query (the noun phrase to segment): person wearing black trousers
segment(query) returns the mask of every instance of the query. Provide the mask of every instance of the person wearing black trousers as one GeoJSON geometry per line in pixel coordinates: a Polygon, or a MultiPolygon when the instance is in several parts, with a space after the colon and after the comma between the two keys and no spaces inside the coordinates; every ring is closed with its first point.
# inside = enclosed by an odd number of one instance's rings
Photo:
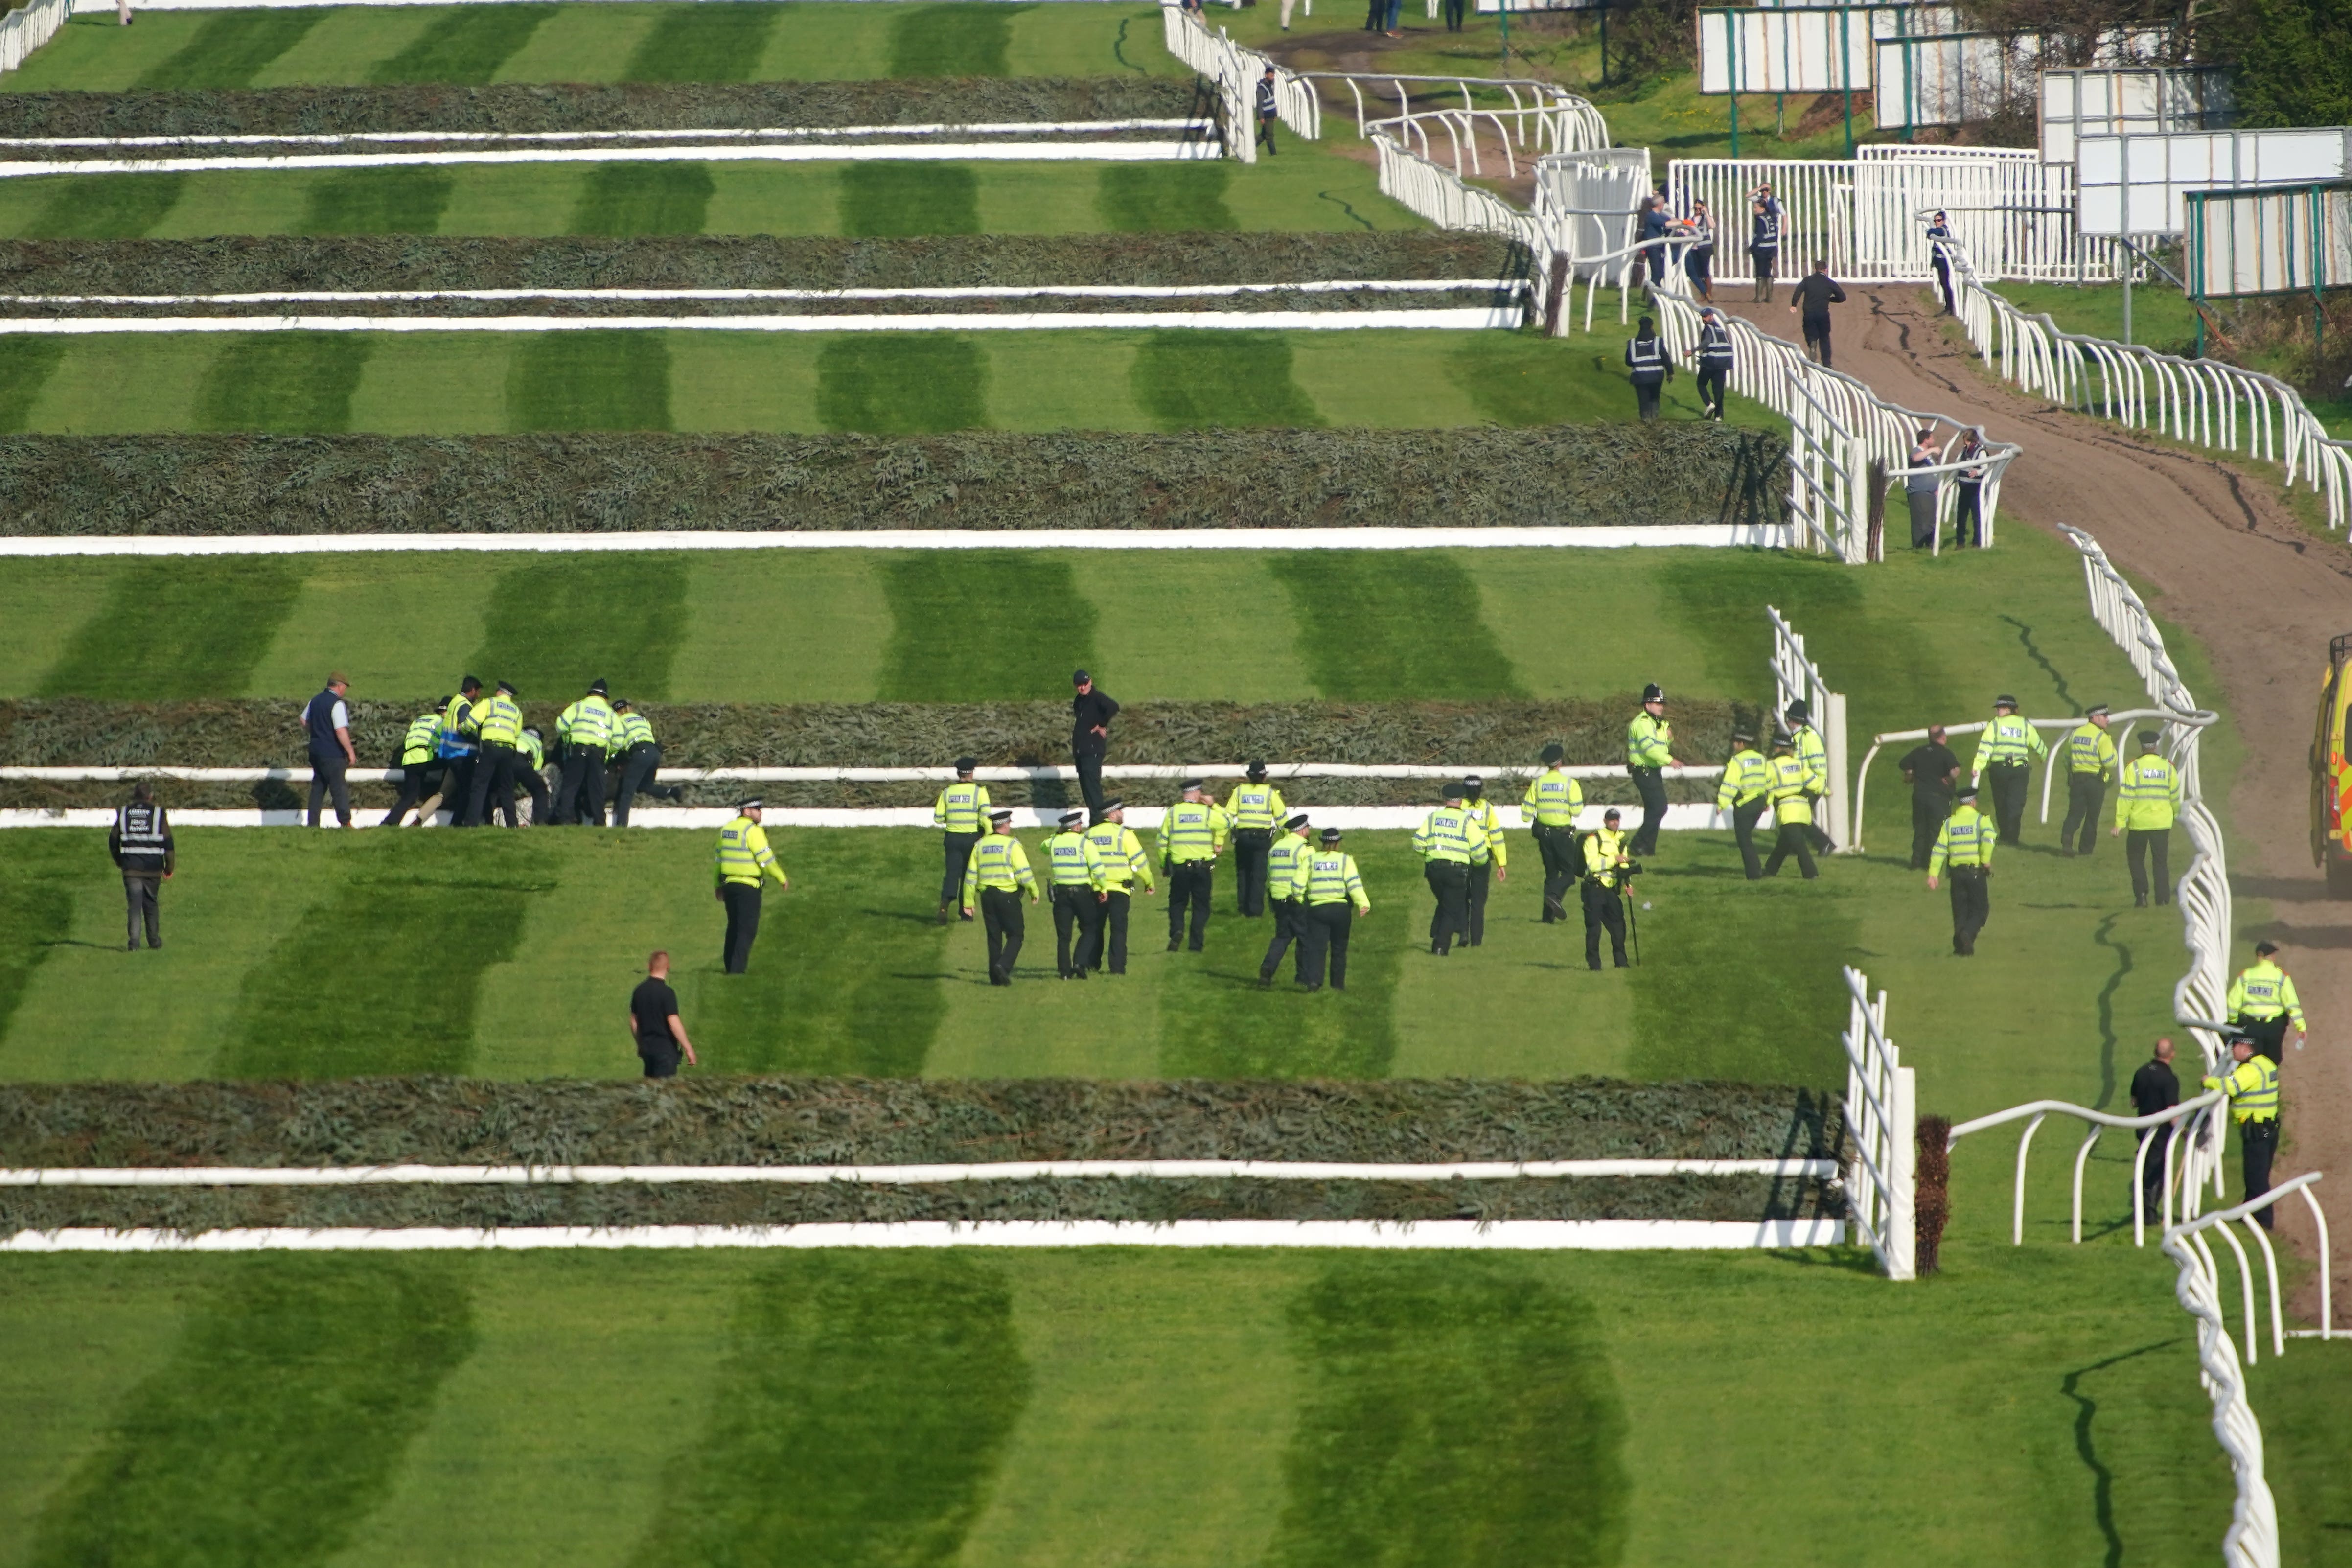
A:
{"type": "Polygon", "coordinates": [[[1922,872],[1927,868],[1933,846],[1951,811],[1960,764],[1956,753],[1948,746],[1946,727],[1939,724],[1930,726],[1927,741],[1902,758],[1899,765],[1905,780],[1912,788],[1913,834],[1909,868],[1922,872]]]}
{"type": "Polygon", "coordinates": [[[1100,820],[1106,797],[1100,778],[1108,750],[1108,727],[1119,710],[1119,704],[1095,686],[1089,672],[1082,668],[1074,672],[1072,752],[1084,798],[1092,817],[1100,820]]]}

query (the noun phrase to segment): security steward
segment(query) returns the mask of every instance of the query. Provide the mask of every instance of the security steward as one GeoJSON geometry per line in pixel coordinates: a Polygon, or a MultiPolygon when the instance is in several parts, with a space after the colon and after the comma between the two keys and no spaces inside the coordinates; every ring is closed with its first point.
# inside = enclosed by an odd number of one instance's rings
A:
{"type": "Polygon", "coordinates": [[[1819,824],[1822,810],[1820,803],[1825,798],[1831,782],[1825,742],[1810,722],[1810,704],[1800,699],[1790,703],[1783,715],[1795,749],[1794,753],[1806,770],[1809,782],[1809,802],[1812,818],[1808,836],[1817,854],[1827,854],[1837,847],[1819,824]]]}
{"type": "Polygon", "coordinates": [[[1168,952],[1177,952],[1185,936],[1185,913],[1191,910],[1189,942],[1191,952],[1202,952],[1209,916],[1213,868],[1226,843],[1229,821],[1223,809],[1208,796],[1203,781],[1194,778],[1184,782],[1181,800],[1165,813],[1157,836],[1160,866],[1169,878],[1170,890],[1168,952]]]}
{"type": "Polygon", "coordinates": [[[967,919],[978,910],[983,925],[991,985],[1009,986],[1025,932],[1025,921],[1019,896],[1025,889],[1033,905],[1039,900],[1026,849],[1012,833],[1013,811],[1000,807],[990,814],[992,832],[975,846],[967,868],[962,892],[962,910],[967,919]]]}
{"type": "Polygon", "coordinates": [[[1660,397],[1664,384],[1672,375],[1673,366],[1664,341],[1658,337],[1652,317],[1640,317],[1635,334],[1627,343],[1622,354],[1637,400],[1637,416],[1641,422],[1654,422],[1659,418],[1660,397]]]}
{"type": "Polygon", "coordinates": [[[402,826],[407,816],[432,791],[428,787],[443,770],[436,755],[443,721],[442,709],[438,708],[412,719],[404,736],[400,758],[402,782],[394,807],[381,820],[380,826],[402,826]]]}
{"type": "Polygon", "coordinates": [[[1267,874],[1275,926],[1274,932],[1259,972],[1260,988],[1270,987],[1283,957],[1296,941],[1298,944],[1296,977],[1303,977],[1304,950],[1304,906],[1294,885],[1299,867],[1311,851],[1307,841],[1308,816],[1303,813],[1288,817],[1268,850],[1267,874]]]}
{"type": "Polygon", "coordinates": [[[526,726],[521,731],[518,745],[517,782],[527,791],[531,802],[531,820],[534,825],[546,824],[551,816],[550,792],[545,775],[546,762],[543,737],[538,728],[526,726]]]}
{"type": "Polygon", "coordinates": [[[1522,816],[1530,826],[1544,868],[1542,922],[1565,922],[1564,896],[1581,868],[1574,825],[1585,804],[1580,783],[1563,769],[1564,746],[1549,742],[1539,752],[1546,768],[1530,784],[1521,801],[1522,816]]]}
{"type": "Polygon", "coordinates": [[[1293,875],[1293,896],[1302,904],[1303,919],[1297,986],[1311,993],[1323,989],[1328,962],[1330,989],[1344,992],[1352,919],[1371,912],[1355,858],[1341,849],[1342,834],[1336,826],[1321,829],[1318,848],[1300,857],[1293,875]]]}
{"type": "Polygon", "coordinates": [[[1087,810],[1082,807],[1061,815],[1060,830],[1046,840],[1052,913],[1056,936],[1057,974],[1061,979],[1087,979],[1093,946],[1099,942],[1102,908],[1107,893],[1102,874],[1102,853],[1086,836],[1087,810]]]}
{"type": "Polygon", "coordinates": [[[1278,789],[1267,783],[1267,766],[1260,760],[1247,764],[1245,781],[1233,789],[1224,806],[1231,826],[1232,840],[1236,858],[1237,908],[1241,916],[1255,919],[1264,913],[1269,885],[1268,855],[1277,825],[1283,821],[1287,808],[1278,789]]]}
{"type": "Polygon", "coordinates": [[[1937,724],[1929,726],[1927,741],[1904,756],[1898,764],[1912,791],[1913,834],[1909,868],[1926,871],[1936,837],[1951,809],[1961,763],[1948,746],[1947,727],[1937,724]]]}
{"type": "Polygon", "coordinates": [[[175,871],[176,857],[173,837],[165,809],[153,802],[152,786],[142,780],[133,785],[131,801],[120,808],[109,836],[109,853],[122,875],[128,914],[128,951],[140,952],[142,923],[148,948],[161,950],[159,895],[161,881],[171,879],[175,871]]]}
{"type": "Polygon", "coordinates": [[[1769,800],[1776,820],[1776,843],[1762,868],[1763,877],[1774,878],[1791,853],[1796,857],[1803,879],[1815,879],[1819,874],[1811,855],[1811,775],[1795,755],[1795,742],[1786,732],[1780,732],[1773,735],[1768,767],[1771,774],[1769,800]]]}
{"type": "Polygon", "coordinates": [[[481,748],[465,817],[467,826],[486,825],[490,811],[501,812],[509,827],[517,826],[513,790],[522,758],[520,747],[523,715],[511,683],[500,679],[488,701],[478,705],[473,718],[481,748]]]}
{"type": "Polygon", "coordinates": [[[2068,805],[2061,833],[2060,852],[2068,858],[2091,855],[2095,846],[2097,826],[2104,813],[2105,795],[2117,763],[2117,749],[2109,732],[2111,721],[2109,706],[2102,704],[2092,707],[2065,742],[2068,770],[2068,805]]]}
{"type": "Polygon", "coordinates": [[[1638,857],[1656,854],[1657,837],[1667,814],[1667,798],[1662,770],[1679,765],[1672,755],[1672,730],[1664,717],[1665,700],[1662,688],[1654,682],[1643,689],[1641,710],[1629,723],[1626,745],[1628,772],[1643,806],[1643,820],[1633,837],[1630,851],[1638,857]]]}
{"type": "Polygon", "coordinates": [[[2046,748],[2037,730],[2019,714],[2016,698],[2004,693],[1994,700],[1994,718],[1979,734],[1971,769],[1972,783],[1990,793],[2000,843],[2013,845],[2021,843],[2022,820],[2031,777],[2031,763],[2046,755],[2046,748]]]}
{"type": "Polygon", "coordinates": [[[1696,366],[1696,388],[1706,416],[1717,422],[1723,420],[1728,377],[1735,365],[1735,350],[1731,332],[1719,312],[1711,304],[1701,310],[1701,324],[1693,353],[1696,366]]]}
{"type": "Polygon", "coordinates": [[[2252,1041],[2257,1053],[2274,1063],[2281,1061],[2285,1032],[2290,1023],[2298,1036],[2298,1049],[2308,1032],[2294,981],[2273,959],[2280,949],[2267,939],[2255,944],[2256,962],[2234,978],[2227,996],[2230,1023],[2252,1041]]]}
{"type": "Polygon", "coordinates": [[[949,922],[951,909],[958,904],[971,852],[982,836],[991,802],[987,788],[974,780],[978,759],[968,755],[955,760],[956,781],[940,794],[934,806],[934,823],[943,833],[944,868],[936,921],[942,925],[949,922]]]}
{"type": "MultiPolygon", "coordinates": [[[[2278,1064],[2258,1053],[2252,1041],[2241,1034],[2230,1037],[2231,1066],[2224,1075],[2205,1077],[2201,1081],[2205,1091],[2223,1091],[2241,1141],[2242,1202],[2255,1200],[2271,1190],[2271,1167],[2278,1147],[2280,1107],[2278,1064]]],[[[2272,1209],[2264,1208],[2254,1216],[2266,1231],[2273,1228],[2272,1209]]]]}
{"type": "Polygon", "coordinates": [[[1775,776],[1769,763],[1755,749],[1753,734],[1736,731],[1731,737],[1734,748],[1722,774],[1715,805],[1717,814],[1728,814],[1748,881],[1761,879],[1763,873],[1754,837],[1755,828],[1769,803],[1775,776]]]}
{"type": "Polygon", "coordinates": [[[1430,811],[1412,837],[1412,847],[1424,860],[1424,875],[1435,900],[1430,930],[1430,951],[1437,956],[1449,956],[1455,938],[1466,938],[1468,879],[1473,863],[1491,861],[1492,851],[1486,832],[1479,818],[1464,808],[1465,784],[1450,781],[1442,786],[1442,805],[1430,811]]]}
{"type": "Polygon", "coordinates": [[[1128,926],[1134,881],[1139,878],[1148,895],[1157,889],[1150,864],[1138,836],[1125,826],[1123,802],[1115,798],[1106,800],[1100,819],[1087,829],[1087,837],[1099,852],[1105,893],[1098,938],[1087,966],[1099,972],[1107,967],[1111,975],[1125,974],[1128,956],[1128,926]]]}
{"type": "Polygon", "coordinates": [[[681,789],[658,785],[655,783],[663,756],[651,722],[625,700],[613,702],[615,720],[608,744],[608,757],[617,773],[618,783],[614,798],[612,822],[615,827],[628,826],[629,814],[638,794],[677,801],[684,796],[681,789]]]}
{"type": "MultiPolygon", "coordinates": [[[[437,752],[446,769],[441,785],[441,800],[449,806],[453,824],[462,824],[467,804],[471,799],[472,780],[479,757],[474,710],[480,701],[481,682],[469,673],[461,679],[459,690],[445,706],[437,752]]],[[[420,824],[430,822],[431,807],[420,805],[420,824]]]]}
{"type": "Polygon", "coordinates": [[[2168,870],[2169,835],[2183,796],[2178,770],[2159,752],[2160,732],[2151,730],[2139,732],[2140,755],[2123,769],[2114,822],[2114,834],[2126,837],[2126,851],[2137,907],[2147,907],[2151,900],[2147,861],[2153,853],[2155,904],[2162,906],[2171,903],[2173,888],[2168,870]]]}
{"type": "Polygon", "coordinates": [[[1483,796],[1483,777],[1467,774],[1464,779],[1464,806],[1486,832],[1490,854],[1489,862],[1471,864],[1466,892],[1465,945],[1475,948],[1483,944],[1484,921],[1491,882],[1507,881],[1507,852],[1498,812],[1493,804],[1483,796]]]}
{"type": "Polygon", "coordinates": [[[1632,857],[1625,835],[1620,829],[1621,813],[1612,807],[1604,813],[1603,826],[1585,838],[1582,848],[1585,874],[1581,883],[1587,963],[1591,971],[1601,971],[1600,941],[1604,929],[1609,934],[1614,967],[1627,968],[1625,916],[1622,902],[1622,887],[1632,857]]]}
{"type": "Polygon", "coordinates": [[[601,679],[592,682],[585,695],[562,710],[556,723],[562,761],[560,790],[556,803],[557,823],[604,825],[605,763],[616,717],[607,699],[608,684],[601,679]]]}
{"type": "Polygon", "coordinates": [[[1989,878],[1997,837],[1990,820],[1977,809],[1979,791],[1972,784],[1958,790],[1958,805],[1940,827],[1928,861],[1927,886],[1932,891],[1948,871],[1954,926],[1953,951],[1958,956],[1973,956],[1977,938],[1990,919],[1989,878]]]}
{"type": "Polygon", "coordinates": [[[722,957],[726,974],[744,974],[759,926],[764,879],[772,875],[782,891],[790,889],[790,881],[776,861],[761,826],[762,802],[755,797],[740,802],[737,816],[722,828],[715,855],[716,896],[727,910],[727,927],[722,957]]]}

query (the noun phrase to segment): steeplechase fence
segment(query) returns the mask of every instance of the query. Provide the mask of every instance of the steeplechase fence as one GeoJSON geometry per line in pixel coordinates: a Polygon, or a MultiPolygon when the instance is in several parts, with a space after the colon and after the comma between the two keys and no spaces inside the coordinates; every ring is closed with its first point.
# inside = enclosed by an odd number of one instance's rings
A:
{"type": "Polygon", "coordinates": [[[27,58],[54,37],[73,12],[72,0],[32,0],[31,4],[0,16],[0,72],[13,71],[22,67],[27,58]]]}
{"type": "Polygon", "coordinates": [[[1850,1003],[1848,1026],[1841,1037],[1849,1068],[1844,1102],[1853,1152],[1845,1176],[1848,1218],[1857,1242],[1870,1247],[1889,1280],[1911,1280],[1916,1278],[1916,1114],[1915,1070],[1901,1066],[1899,1050],[1886,1033],[1886,994],[1883,989],[1872,997],[1866,976],[1850,966],[1843,971],[1850,1003]]]}

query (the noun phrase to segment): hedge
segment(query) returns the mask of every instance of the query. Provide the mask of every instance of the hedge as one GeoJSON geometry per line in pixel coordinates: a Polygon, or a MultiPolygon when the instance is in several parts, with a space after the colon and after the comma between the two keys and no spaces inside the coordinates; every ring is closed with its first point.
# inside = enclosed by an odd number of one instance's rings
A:
{"type": "Polygon", "coordinates": [[[164,435],[0,437],[0,532],[19,535],[165,535],[731,530],[799,531],[914,528],[993,531],[1086,528],[1711,524],[1778,521],[1784,508],[1786,441],[1775,435],[1700,422],[1410,430],[1213,429],[1166,434],[963,432],[928,436],[589,433],[469,437],[164,435]]]}

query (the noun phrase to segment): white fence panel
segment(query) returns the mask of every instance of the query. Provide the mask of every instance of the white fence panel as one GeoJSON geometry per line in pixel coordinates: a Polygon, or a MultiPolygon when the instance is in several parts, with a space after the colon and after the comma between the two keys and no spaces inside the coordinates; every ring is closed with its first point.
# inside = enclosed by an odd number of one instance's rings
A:
{"type": "Polygon", "coordinates": [[[2164,134],[2227,129],[2235,110],[2226,67],[2184,66],[2147,68],[2045,68],[2040,73],[2039,145],[2043,163],[2073,163],[2079,137],[2164,134]]]}
{"type": "Polygon", "coordinates": [[[1865,975],[1848,966],[1843,972],[1850,995],[1849,1026],[1841,1038],[1850,1065],[1844,1103],[1853,1154],[1846,1179],[1849,1217],[1856,1237],[1873,1249],[1889,1280],[1916,1279],[1916,1083],[1913,1069],[1901,1067],[1899,1051],[1886,1034],[1886,994],[1882,989],[1873,1000],[1865,975]]]}
{"type": "MultiPolygon", "coordinates": [[[[1881,130],[1959,123],[1995,116],[2014,100],[2035,94],[2034,77],[2048,40],[2031,33],[1958,33],[1927,38],[1881,39],[1875,47],[1876,122],[1881,130]]],[[[2168,48],[2171,36],[2164,29],[2104,34],[2096,45],[2096,58],[2114,65],[2150,62],[2168,48]]]]}
{"type": "Polygon", "coordinates": [[[19,68],[33,52],[49,41],[72,13],[71,0],[32,0],[31,4],[0,17],[0,73],[19,68]]]}
{"type": "Polygon", "coordinates": [[[2084,136],[2077,141],[2078,227],[2087,235],[2180,235],[2185,227],[2183,195],[2189,191],[2336,181],[2352,174],[2352,128],[2334,128],[2182,133],[2168,135],[2084,136]]]}
{"type": "Polygon", "coordinates": [[[1765,609],[1773,632],[1772,667],[1777,692],[1772,723],[1780,724],[1790,702],[1806,700],[1814,727],[1823,742],[1830,785],[1822,805],[1828,819],[1820,825],[1843,853],[1856,849],[1851,804],[1846,697],[1831,689],[1819,668],[1807,654],[1804,637],[1795,632],[1779,610],[1768,605],[1765,609]]]}

